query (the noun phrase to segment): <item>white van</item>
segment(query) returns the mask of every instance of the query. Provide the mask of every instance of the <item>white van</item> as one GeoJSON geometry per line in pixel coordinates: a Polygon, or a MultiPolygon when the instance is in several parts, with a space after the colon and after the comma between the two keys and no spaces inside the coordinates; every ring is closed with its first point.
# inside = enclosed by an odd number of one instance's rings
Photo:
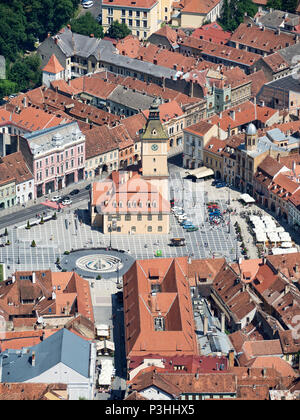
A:
{"type": "Polygon", "coordinates": [[[88,8],[93,7],[94,4],[93,1],[89,0],[90,1],[87,1],[82,4],[83,6],[83,8],[88,8]]]}

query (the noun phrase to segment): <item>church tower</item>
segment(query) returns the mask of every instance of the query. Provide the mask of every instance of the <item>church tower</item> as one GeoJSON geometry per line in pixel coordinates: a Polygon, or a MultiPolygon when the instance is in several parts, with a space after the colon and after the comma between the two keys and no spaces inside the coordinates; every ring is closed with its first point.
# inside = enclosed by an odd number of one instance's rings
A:
{"type": "Polygon", "coordinates": [[[156,98],[150,108],[150,111],[147,123],[143,133],[141,136],[142,160],[142,174],[145,179],[152,180],[169,178],[167,159],[168,155],[168,136],[164,129],[160,120],[159,109],[160,101],[156,98]]]}
{"type": "Polygon", "coordinates": [[[248,151],[252,151],[256,150],[257,146],[257,131],[255,125],[252,123],[251,123],[247,126],[245,138],[245,142],[246,150],[248,151]]]}

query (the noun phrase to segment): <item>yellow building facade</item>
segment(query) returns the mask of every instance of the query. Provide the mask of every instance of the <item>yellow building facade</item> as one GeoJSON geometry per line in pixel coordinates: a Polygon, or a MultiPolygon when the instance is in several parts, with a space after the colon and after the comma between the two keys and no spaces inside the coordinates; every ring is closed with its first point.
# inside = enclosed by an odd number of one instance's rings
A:
{"type": "Polygon", "coordinates": [[[165,20],[166,16],[170,21],[171,9],[171,2],[168,0],[138,0],[134,1],[122,0],[103,0],[102,5],[102,25],[105,32],[106,32],[114,20],[120,23],[125,23],[132,32],[132,35],[136,36],[140,39],[146,39],[160,28],[161,23],[165,20]],[[162,10],[163,12],[163,18],[162,15],[162,10]]]}

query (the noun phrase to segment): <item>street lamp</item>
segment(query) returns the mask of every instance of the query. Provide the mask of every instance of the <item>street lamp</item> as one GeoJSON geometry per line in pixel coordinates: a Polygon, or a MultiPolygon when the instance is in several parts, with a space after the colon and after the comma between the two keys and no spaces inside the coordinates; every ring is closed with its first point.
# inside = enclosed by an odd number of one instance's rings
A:
{"type": "Polygon", "coordinates": [[[109,226],[110,240],[109,247],[110,251],[112,247],[112,236],[111,238],[112,230],[112,224],[110,224],[109,226]]]}

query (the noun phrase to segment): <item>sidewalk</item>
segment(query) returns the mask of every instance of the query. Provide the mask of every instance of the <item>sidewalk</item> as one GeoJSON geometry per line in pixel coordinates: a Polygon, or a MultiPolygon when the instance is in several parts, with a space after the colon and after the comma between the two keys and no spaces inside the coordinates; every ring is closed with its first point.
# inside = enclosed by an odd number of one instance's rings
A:
{"type": "Polygon", "coordinates": [[[99,175],[99,176],[86,180],[82,180],[76,183],[74,183],[63,189],[54,192],[50,194],[42,195],[44,196],[31,200],[27,201],[24,205],[20,204],[16,204],[15,206],[5,209],[0,210],[0,218],[7,215],[12,214],[15,212],[35,206],[41,204],[55,195],[59,195],[64,196],[69,194],[72,190],[76,188],[81,189],[85,188],[90,183],[103,179],[108,175],[103,176],[99,175]]]}

